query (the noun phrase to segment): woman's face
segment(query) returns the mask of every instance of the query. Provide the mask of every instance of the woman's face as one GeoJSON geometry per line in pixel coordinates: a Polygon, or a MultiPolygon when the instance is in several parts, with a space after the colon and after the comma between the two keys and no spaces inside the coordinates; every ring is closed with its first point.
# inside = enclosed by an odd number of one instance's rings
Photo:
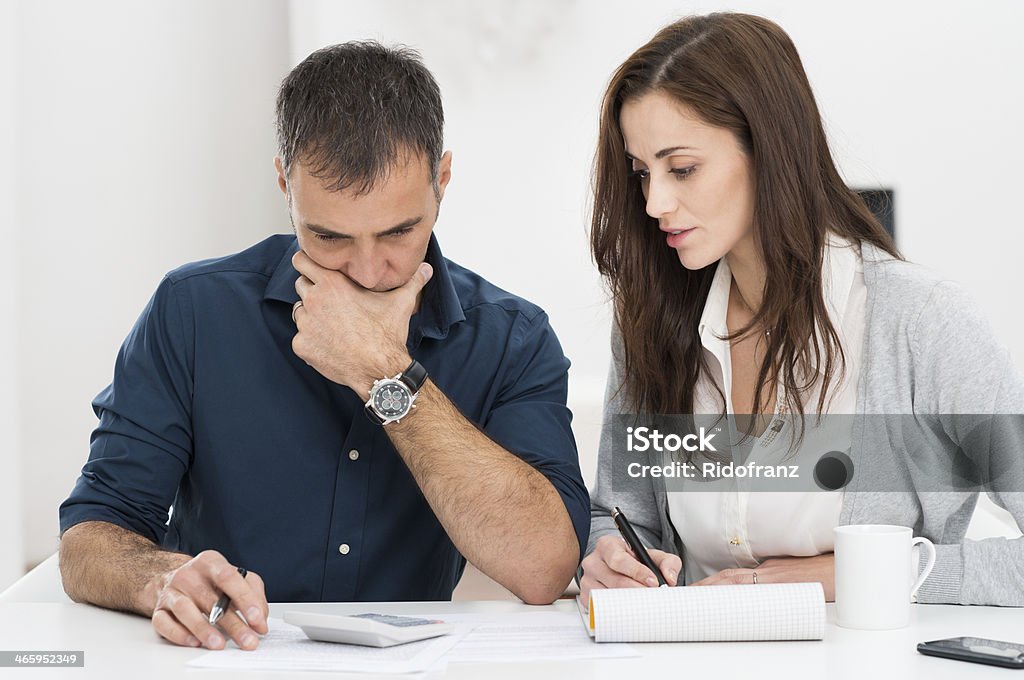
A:
{"type": "Polygon", "coordinates": [[[744,260],[754,255],[753,219],[754,174],[748,157],[731,131],[704,123],[687,107],[663,92],[655,91],[623,104],[620,116],[620,125],[625,141],[625,152],[632,165],[633,173],[629,181],[639,181],[646,201],[646,212],[657,220],[668,247],[675,249],[683,266],[691,270],[697,270],[715,262],[728,254],[744,260]]]}

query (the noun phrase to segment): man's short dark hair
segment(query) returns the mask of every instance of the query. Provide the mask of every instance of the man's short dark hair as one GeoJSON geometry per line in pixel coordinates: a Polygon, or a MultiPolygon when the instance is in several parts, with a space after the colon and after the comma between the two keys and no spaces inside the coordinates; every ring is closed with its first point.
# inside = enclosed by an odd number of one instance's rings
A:
{"type": "Polygon", "coordinates": [[[276,107],[278,150],[287,177],[296,161],[302,163],[312,175],[327,182],[330,190],[341,191],[352,187],[358,195],[371,191],[378,182],[386,179],[391,170],[419,157],[427,161],[431,171],[431,182],[435,184],[443,145],[443,113],[439,87],[416,51],[403,46],[387,47],[373,41],[354,41],[323,48],[311,54],[290,72],[280,86],[276,107]]]}

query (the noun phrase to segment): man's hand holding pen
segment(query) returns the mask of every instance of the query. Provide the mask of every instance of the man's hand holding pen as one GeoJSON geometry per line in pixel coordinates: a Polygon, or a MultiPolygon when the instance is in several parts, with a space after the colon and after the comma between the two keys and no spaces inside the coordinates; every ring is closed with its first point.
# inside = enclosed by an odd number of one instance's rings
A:
{"type": "Polygon", "coordinates": [[[215,649],[225,648],[225,633],[242,649],[251,650],[259,645],[259,636],[268,633],[267,620],[269,610],[262,580],[255,572],[245,572],[232,565],[217,551],[208,550],[156,578],[146,589],[156,589],[156,602],[152,615],[152,625],[160,636],[177,645],[215,649]],[[229,599],[227,606],[221,605],[223,613],[215,618],[210,616],[224,597],[229,599]],[[212,624],[211,617],[221,630],[212,624]]]}

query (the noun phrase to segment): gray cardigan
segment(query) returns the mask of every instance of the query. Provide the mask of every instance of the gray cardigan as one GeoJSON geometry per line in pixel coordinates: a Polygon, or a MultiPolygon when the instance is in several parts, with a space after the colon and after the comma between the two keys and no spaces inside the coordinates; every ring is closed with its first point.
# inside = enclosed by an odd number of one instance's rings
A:
{"type": "MultiPolygon", "coordinates": [[[[962,288],[917,265],[895,259],[867,243],[861,249],[867,300],[862,366],[857,388],[857,414],[1024,414],[1024,381],[1013,367],[1008,351],[997,343],[978,306],[962,288]]],[[[840,524],[884,523],[907,526],[936,544],[937,557],[934,570],[917,594],[917,602],[1024,606],[1024,539],[991,538],[979,541],[964,540],[979,491],[855,491],[851,485],[844,492],[840,524]]],[[[666,512],[667,498],[663,480],[649,478],[647,486],[632,483],[627,491],[611,489],[612,415],[626,412],[619,389],[622,357],[621,340],[613,333],[613,359],[606,393],[605,420],[600,441],[597,483],[592,496],[592,522],[588,554],[602,535],[617,534],[609,509],[620,506],[649,545],[686,556],[666,512]]],[[[1020,527],[1024,525],[1024,490],[1020,482],[1024,465],[1024,431],[1017,429],[997,452],[999,460],[982,463],[1005,472],[988,491],[994,502],[1011,513],[1020,527]]],[[[904,451],[901,427],[855,427],[850,454],[855,466],[871,451],[885,450],[904,451]]],[[[958,447],[972,456],[968,432],[958,431],[958,419],[944,421],[945,437],[937,439],[923,464],[949,467],[958,447]]],[[[918,454],[913,465],[923,465],[918,454]]]]}

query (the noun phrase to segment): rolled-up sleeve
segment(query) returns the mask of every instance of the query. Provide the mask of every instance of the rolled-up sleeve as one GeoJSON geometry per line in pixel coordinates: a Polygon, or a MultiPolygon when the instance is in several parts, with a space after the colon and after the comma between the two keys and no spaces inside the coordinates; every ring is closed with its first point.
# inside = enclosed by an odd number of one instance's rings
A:
{"type": "Polygon", "coordinates": [[[494,441],[529,464],[546,477],[559,494],[574,526],[582,558],[590,528],[590,501],[580,470],[577,449],[571,426],[571,413],[567,407],[568,370],[570,365],[545,314],[541,312],[531,317],[520,315],[515,326],[502,372],[501,387],[494,405],[482,426],[485,433],[494,441]]]}
{"type": "Polygon", "coordinates": [[[160,543],[166,532],[169,511],[182,478],[188,468],[192,449],[191,418],[194,325],[190,305],[178,297],[181,293],[171,279],[165,277],[120,349],[115,365],[112,383],[97,396],[92,405],[100,423],[92,434],[89,457],[68,499],[59,508],[60,533],[81,522],[99,520],[115,524],[160,543]]]}

